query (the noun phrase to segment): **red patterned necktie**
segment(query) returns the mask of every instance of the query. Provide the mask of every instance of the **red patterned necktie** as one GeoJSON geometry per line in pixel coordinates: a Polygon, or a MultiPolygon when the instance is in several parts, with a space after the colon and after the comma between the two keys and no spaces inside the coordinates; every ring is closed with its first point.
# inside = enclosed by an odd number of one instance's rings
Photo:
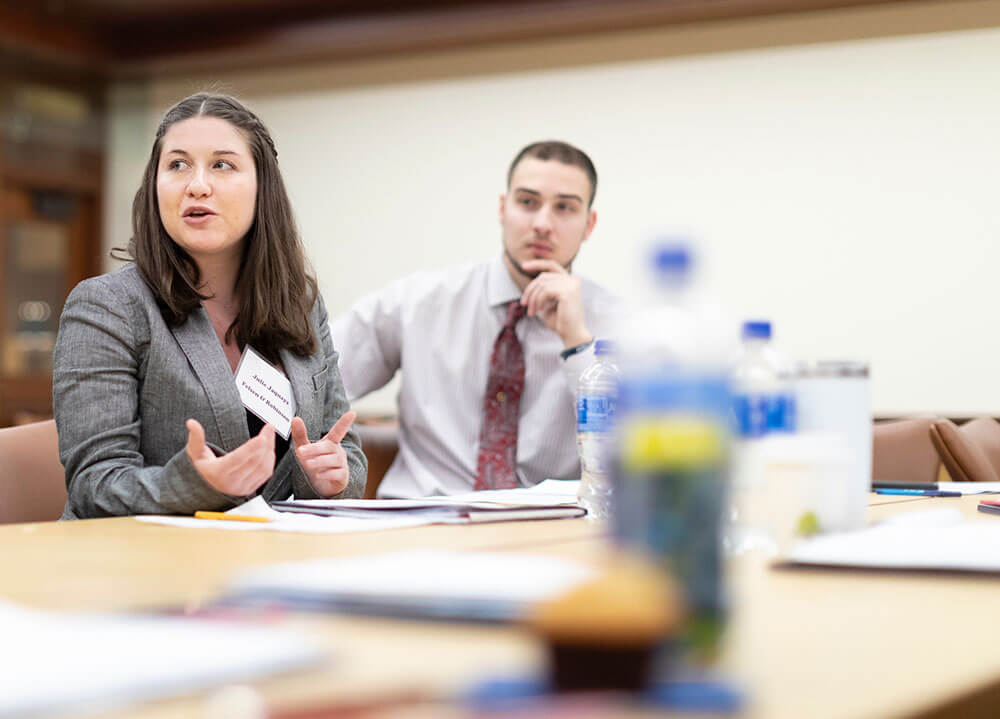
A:
{"type": "Polygon", "coordinates": [[[523,348],[515,333],[516,323],[526,314],[526,308],[517,300],[507,304],[506,322],[495,342],[490,362],[490,372],[485,395],[480,436],[476,490],[505,489],[519,486],[516,475],[516,458],[520,399],[524,388],[525,366],[523,348]]]}

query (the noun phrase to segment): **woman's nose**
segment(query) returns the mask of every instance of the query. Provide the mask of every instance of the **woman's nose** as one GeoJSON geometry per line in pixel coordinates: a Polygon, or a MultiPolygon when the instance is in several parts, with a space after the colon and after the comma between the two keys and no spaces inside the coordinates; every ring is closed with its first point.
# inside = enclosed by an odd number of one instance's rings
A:
{"type": "Polygon", "coordinates": [[[211,193],[211,186],[203,169],[196,169],[192,175],[187,187],[188,194],[195,197],[205,196],[211,193]]]}

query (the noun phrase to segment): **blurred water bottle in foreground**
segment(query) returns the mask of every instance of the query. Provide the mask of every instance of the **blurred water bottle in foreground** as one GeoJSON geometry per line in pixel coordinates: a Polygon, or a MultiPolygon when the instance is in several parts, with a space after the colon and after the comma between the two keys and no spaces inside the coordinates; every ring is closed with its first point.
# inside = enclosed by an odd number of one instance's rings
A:
{"type": "Polygon", "coordinates": [[[715,655],[727,612],[721,549],[721,531],[726,499],[730,444],[730,417],[729,366],[735,333],[716,304],[707,301],[694,280],[691,249],[687,244],[659,243],[651,260],[657,299],[633,314],[622,330],[620,345],[621,378],[615,451],[613,521],[616,540],[649,553],[682,584],[689,610],[688,647],[704,659],[715,655]]]}
{"type": "Polygon", "coordinates": [[[612,342],[598,339],[595,344],[595,360],[579,379],[577,399],[577,441],[582,472],[579,499],[591,517],[602,518],[609,516],[612,490],[610,475],[611,445],[613,425],[617,400],[619,371],[614,361],[612,342]]]}

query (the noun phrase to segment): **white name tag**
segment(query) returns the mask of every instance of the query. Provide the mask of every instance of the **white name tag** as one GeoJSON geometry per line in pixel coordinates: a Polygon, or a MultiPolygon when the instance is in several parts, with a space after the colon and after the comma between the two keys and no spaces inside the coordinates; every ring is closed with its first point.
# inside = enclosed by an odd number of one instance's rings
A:
{"type": "Polygon", "coordinates": [[[236,371],[235,380],[240,397],[245,407],[267,424],[271,424],[284,439],[289,439],[291,422],[295,415],[296,405],[290,382],[285,375],[255,352],[251,347],[246,346],[236,371]]]}

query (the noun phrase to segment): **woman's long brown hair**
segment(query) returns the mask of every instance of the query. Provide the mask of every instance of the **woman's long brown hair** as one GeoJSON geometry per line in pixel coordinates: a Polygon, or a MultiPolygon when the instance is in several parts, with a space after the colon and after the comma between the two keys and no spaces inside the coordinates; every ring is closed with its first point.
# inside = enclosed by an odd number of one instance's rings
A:
{"type": "Polygon", "coordinates": [[[310,321],[310,313],[318,294],[317,283],[309,271],[285,187],[278,167],[276,150],[268,130],[254,114],[231,96],[200,92],[181,101],[168,110],[158,128],[151,154],[133,203],[132,222],[133,234],[127,250],[158,302],[169,326],[181,325],[206,297],[199,292],[200,274],[195,262],[167,233],[160,218],[156,182],[164,135],[173,124],[194,117],[214,117],[227,121],[244,134],[256,165],[257,185],[255,217],[247,235],[236,287],[239,300],[238,315],[227,331],[226,340],[234,336],[240,347],[249,345],[275,363],[282,348],[304,357],[316,352],[317,340],[310,321]]]}

